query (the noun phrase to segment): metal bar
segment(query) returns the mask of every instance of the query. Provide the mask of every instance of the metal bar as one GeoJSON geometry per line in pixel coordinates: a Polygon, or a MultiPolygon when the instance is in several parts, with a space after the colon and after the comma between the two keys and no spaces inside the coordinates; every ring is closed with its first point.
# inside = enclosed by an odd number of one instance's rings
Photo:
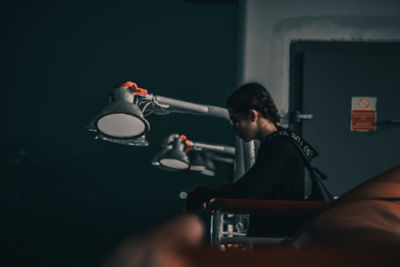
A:
{"type": "Polygon", "coordinates": [[[243,148],[243,141],[237,136],[235,136],[235,149],[236,147],[235,153],[235,163],[236,161],[235,169],[236,167],[235,172],[233,177],[233,181],[229,181],[235,183],[240,177],[244,175],[245,171],[244,157],[243,148]]]}
{"type": "Polygon", "coordinates": [[[193,148],[196,149],[205,149],[209,151],[217,152],[222,153],[233,155],[235,155],[235,148],[230,146],[219,145],[209,144],[198,142],[193,142],[193,148]]]}
{"type": "Polygon", "coordinates": [[[164,105],[168,105],[170,109],[174,112],[191,113],[191,114],[200,115],[212,116],[219,117],[224,119],[229,120],[229,114],[226,108],[216,106],[197,104],[189,102],[161,96],[153,96],[155,100],[160,104],[164,105]]]}
{"type": "Polygon", "coordinates": [[[279,244],[285,239],[283,238],[275,238],[255,237],[246,237],[238,236],[235,236],[231,237],[222,237],[220,243],[223,244],[255,244],[264,245],[275,244],[279,244]]]}
{"type": "Polygon", "coordinates": [[[245,171],[247,172],[255,162],[255,148],[254,141],[249,141],[251,142],[243,143],[243,147],[244,163],[245,171]]]}
{"type": "Polygon", "coordinates": [[[221,241],[223,228],[223,214],[220,212],[222,211],[216,210],[211,216],[211,218],[210,241],[212,247],[217,248],[221,241]]]}
{"type": "Polygon", "coordinates": [[[209,201],[207,208],[211,211],[216,210],[233,213],[252,214],[277,215],[293,216],[306,215],[308,216],[317,214],[327,208],[332,204],[328,202],[318,201],[297,201],[275,200],[261,200],[239,199],[214,198],[209,201]]]}
{"type": "Polygon", "coordinates": [[[234,159],[232,158],[224,157],[216,155],[212,155],[211,157],[214,161],[228,164],[232,164],[234,163],[234,159]]]}

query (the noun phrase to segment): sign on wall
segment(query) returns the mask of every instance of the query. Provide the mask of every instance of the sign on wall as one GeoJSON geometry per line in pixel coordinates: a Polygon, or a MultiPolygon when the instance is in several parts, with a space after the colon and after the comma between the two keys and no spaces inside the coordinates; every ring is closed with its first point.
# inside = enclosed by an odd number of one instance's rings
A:
{"type": "Polygon", "coordinates": [[[376,120],[377,116],[376,111],[376,107],[377,97],[352,97],[351,121],[351,131],[372,131],[376,130],[376,120]]]}

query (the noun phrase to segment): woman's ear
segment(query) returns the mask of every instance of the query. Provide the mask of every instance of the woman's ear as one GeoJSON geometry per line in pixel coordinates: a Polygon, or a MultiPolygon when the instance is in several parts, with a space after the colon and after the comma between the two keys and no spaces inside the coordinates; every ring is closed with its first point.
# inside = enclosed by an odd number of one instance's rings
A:
{"type": "Polygon", "coordinates": [[[254,120],[258,119],[259,114],[258,113],[255,109],[250,109],[249,112],[249,116],[251,121],[256,121],[254,120]]]}

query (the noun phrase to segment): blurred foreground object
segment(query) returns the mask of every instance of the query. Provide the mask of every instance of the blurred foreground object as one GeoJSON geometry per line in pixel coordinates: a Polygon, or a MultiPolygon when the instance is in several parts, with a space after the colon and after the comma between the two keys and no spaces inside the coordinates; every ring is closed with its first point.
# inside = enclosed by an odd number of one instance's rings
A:
{"type": "Polygon", "coordinates": [[[307,224],[297,233],[292,242],[282,245],[257,247],[253,251],[231,250],[223,252],[203,246],[203,229],[200,222],[194,216],[188,215],[182,216],[150,233],[142,239],[132,239],[125,242],[107,264],[107,267],[128,267],[144,266],[149,267],[202,266],[206,267],[229,266],[309,266],[400,266],[400,259],[398,255],[400,251],[400,165],[390,170],[373,178],[361,185],[350,191],[307,224]]]}

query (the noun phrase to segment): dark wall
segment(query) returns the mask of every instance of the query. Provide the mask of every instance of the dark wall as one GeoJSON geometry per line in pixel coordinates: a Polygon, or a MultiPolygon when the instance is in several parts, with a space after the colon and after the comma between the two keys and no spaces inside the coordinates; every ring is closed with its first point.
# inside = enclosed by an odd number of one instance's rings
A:
{"type": "Polygon", "coordinates": [[[135,233],[181,212],[183,201],[178,197],[179,192],[189,190],[197,183],[224,183],[231,170],[223,166],[217,170],[217,176],[212,178],[192,173],[168,173],[151,168],[150,161],[164,137],[174,132],[183,133],[195,141],[233,145],[233,136],[227,123],[220,119],[176,114],[162,117],[150,116],[151,130],[147,137],[151,146],[144,148],[127,147],[95,140],[85,129],[93,116],[102,109],[108,100],[108,94],[118,82],[132,80],[156,94],[199,103],[223,106],[226,97],[235,85],[237,37],[237,5],[233,3],[186,2],[182,1],[82,1],[78,2],[42,1],[6,1],[1,3],[2,47],[1,82],[1,125],[0,138],[1,148],[0,201],[3,212],[2,229],[3,242],[7,249],[6,266],[95,266],[121,238],[131,233],[135,233]]]}

